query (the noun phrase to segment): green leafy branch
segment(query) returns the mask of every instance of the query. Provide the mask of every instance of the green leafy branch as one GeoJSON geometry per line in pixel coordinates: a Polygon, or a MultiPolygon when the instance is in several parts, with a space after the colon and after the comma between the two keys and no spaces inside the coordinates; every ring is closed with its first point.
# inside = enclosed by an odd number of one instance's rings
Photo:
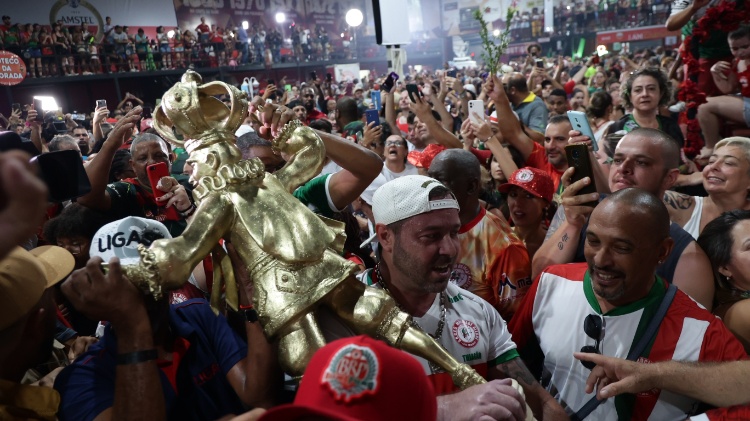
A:
{"type": "Polygon", "coordinates": [[[484,15],[480,9],[474,10],[474,17],[480,24],[480,35],[484,49],[481,56],[488,68],[490,74],[496,74],[502,56],[506,50],[511,40],[510,31],[511,21],[517,12],[517,8],[512,5],[507,9],[505,27],[499,37],[490,34],[488,27],[490,26],[484,19],[484,15]]]}

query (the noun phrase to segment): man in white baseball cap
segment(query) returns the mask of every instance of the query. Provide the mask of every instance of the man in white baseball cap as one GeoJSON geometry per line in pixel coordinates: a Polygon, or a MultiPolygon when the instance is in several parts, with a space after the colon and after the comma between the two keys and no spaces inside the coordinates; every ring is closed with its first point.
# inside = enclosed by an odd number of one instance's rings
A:
{"type": "Polygon", "coordinates": [[[457,393],[450,376],[417,356],[438,394],[441,419],[459,419],[468,414],[498,418],[499,414],[506,414],[507,419],[523,420],[532,416],[532,410],[528,410],[519,391],[512,387],[510,378],[519,382],[533,406],[533,414],[539,419],[563,419],[565,415],[562,408],[533,378],[520,359],[506,326],[499,314],[489,303],[449,282],[459,251],[458,233],[461,226],[458,203],[449,189],[435,179],[419,175],[409,175],[387,182],[374,193],[372,203],[376,234],[379,242],[379,262],[375,269],[364,273],[363,282],[371,286],[387,290],[402,309],[413,316],[413,320],[426,332],[435,338],[453,357],[470,365],[487,379],[489,383],[472,387],[457,393]],[[476,399],[481,393],[485,398],[476,399]]]}

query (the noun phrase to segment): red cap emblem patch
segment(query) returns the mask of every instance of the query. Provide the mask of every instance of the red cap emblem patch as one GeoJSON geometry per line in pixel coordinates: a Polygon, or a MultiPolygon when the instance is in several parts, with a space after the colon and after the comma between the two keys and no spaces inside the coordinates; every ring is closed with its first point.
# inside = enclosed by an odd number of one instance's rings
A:
{"type": "Polygon", "coordinates": [[[355,399],[371,394],[375,394],[379,385],[379,362],[375,353],[369,348],[350,344],[340,349],[332,358],[328,366],[324,371],[321,381],[330,391],[336,400],[348,403],[355,399]]]}

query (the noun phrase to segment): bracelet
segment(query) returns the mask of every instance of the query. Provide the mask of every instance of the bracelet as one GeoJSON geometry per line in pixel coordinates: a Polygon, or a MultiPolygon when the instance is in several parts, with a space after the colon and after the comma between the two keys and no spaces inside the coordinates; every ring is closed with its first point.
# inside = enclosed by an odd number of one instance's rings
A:
{"type": "Polygon", "coordinates": [[[116,355],[116,365],[129,365],[136,364],[149,361],[156,360],[158,355],[156,349],[150,349],[121,354],[116,355]]]}
{"type": "Polygon", "coordinates": [[[194,213],[196,209],[195,203],[191,203],[190,207],[183,211],[177,210],[180,216],[184,218],[188,217],[194,213]]]}

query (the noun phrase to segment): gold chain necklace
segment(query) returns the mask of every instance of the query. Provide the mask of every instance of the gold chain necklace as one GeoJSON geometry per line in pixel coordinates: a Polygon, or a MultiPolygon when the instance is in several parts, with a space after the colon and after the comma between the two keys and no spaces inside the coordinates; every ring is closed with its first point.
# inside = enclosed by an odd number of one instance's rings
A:
{"type": "MultiPolygon", "coordinates": [[[[445,325],[447,310],[445,304],[444,291],[439,294],[439,299],[440,315],[437,328],[435,334],[425,333],[431,337],[442,347],[441,340],[445,325]]],[[[384,281],[380,270],[380,266],[379,262],[374,270],[377,282],[395,301],[395,298],[384,281]]],[[[432,362],[428,361],[432,374],[445,371],[443,369],[432,362]]],[[[415,327],[424,332],[424,330],[412,316],[411,324],[415,327]]],[[[401,304],[396,301],[397,306],[403,311],[405,311],[401,305],[401,304]]]]}

